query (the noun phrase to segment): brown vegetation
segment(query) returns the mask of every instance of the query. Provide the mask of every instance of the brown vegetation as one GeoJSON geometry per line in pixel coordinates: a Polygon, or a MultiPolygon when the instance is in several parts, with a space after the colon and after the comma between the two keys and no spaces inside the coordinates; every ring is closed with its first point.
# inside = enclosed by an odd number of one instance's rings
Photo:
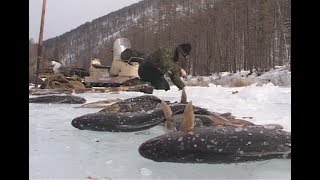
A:
{"type": "Polygon", "coordinates": [[[244,79],[237,79],[231,83],[230,87],[240,87],[247,86],[252,84],[253,83],[249,81],[244,79]]]}
{"type": "Polygon", "coordinates": [[[201,81],[188,81],[184,84],[187,86],[196,86],[209,87],[209,84],[207,82],[201,81]]]}
{"type": "MultiPolygon", "coordinates": [[[[37,53],[38,45],[33,41],[35,40],[31,39],[29,41],[29,82],[30,82],[34,83],[36,78],[36,69],[37,53]]],[[[49,67],[51,66],[51,61],[45,58],[41,58],[40,65],[39,69],[40,73],[51,73],[48,71],[50,71],[49,67]]]]}

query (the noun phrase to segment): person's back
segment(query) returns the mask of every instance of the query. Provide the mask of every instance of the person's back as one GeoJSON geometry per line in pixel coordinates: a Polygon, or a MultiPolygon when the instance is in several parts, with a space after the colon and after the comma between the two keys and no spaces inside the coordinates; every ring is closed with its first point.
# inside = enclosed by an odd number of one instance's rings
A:
{"type": "Polygon", "coordinates": [[[174,50],[169,48],[160,48],[157,50],[146,59],[149,61],[156,67],[164,74],[174,66],[175,66],[175,63],[173,62],[174,54],[174,50]]]}

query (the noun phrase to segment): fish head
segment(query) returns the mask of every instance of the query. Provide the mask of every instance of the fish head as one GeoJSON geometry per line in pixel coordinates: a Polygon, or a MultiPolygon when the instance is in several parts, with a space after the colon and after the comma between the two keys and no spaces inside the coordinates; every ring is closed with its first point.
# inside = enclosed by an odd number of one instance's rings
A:
{"type": "Polygon", "coordinates": [[[138,149],[140,155],[148,159],[155,159],[155,156],[159,156],[158,155],[161,149],[161,138],[155,137],[141,144],[139,148],[138,149]]]}
{"type": "MultiPolygon", "coordinates": [[[[170,132],[163,135],[158,136],[148,140],[142,143],[138,148],[139,154],[145,158],[153,160],[158,162],[167,161],[171,161],[176,159],[179,158],[178,154],[184,152],[179,148],[181,148],[181,144],[185,143],[184,141],[180,141],[179,137],[182,137],[181,139],[185,139],[186,138],[182,138],[189,133],[183,133],[179,131],[173,131],[175,132],[170,132]]],[[[190,153],[189,151],[188,154],[190,153]]]]}

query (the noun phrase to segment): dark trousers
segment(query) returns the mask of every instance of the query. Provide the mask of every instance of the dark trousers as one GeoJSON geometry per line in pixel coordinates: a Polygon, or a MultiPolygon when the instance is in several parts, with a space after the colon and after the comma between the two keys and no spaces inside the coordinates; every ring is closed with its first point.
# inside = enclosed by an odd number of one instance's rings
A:
{"type": "Polygon", "coordinates": [[[138,71],[139,77],[140,75],[141,80],[145,81],[150,82],[152,86],[156,89],[161,89],[166,91],[170,89],[170,87],[168,83],[164,77],[164,74],[162,73],[149,62],[147,61],[145,61],[140,64],[138,71]]]}

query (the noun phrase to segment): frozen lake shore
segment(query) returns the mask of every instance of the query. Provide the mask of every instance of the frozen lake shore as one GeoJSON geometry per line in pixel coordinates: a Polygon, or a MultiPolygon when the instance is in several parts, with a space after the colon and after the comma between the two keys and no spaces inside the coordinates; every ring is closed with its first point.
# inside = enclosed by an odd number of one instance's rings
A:
{"type": "MultiPolygon", "coordinates": [[[[291,179],[291,160],[278,159],[256,162],[229,164],[191,164],[156,162],[146,159],[139,155],[138,148],[141,143],[151,138],[165,133],[164,127],[159,126],[139,132],[125,133],[99,132],[75,129],[71,124],[73,118],[89,113],[100,111],[96,108],[76,108],[80,104],[37,104],[29,103],[29,179],[86,179],[90,177],[100,179],[222,179],[291,179]]],[[[274,123],[282,125],[286,131],[291,131],[291,87],[280,87],[269,84],[258,86],[254,85],[234,88],[217,86],[210,83],[210,87],[187,87],[188,101],[193,101],[193,104],[217,112],[230,112],[237,117],[251,117],[250,121],[256,124],[267,124],[274,123]],[[239,93],[231,93],[237,91],[239,93]]],[[[87,103],[101,100],[119,98],[124,99],[144,95],[139,92],[121,92],[117,94],[111,93],[86,93],[77,95],[85,98],[87,103]]],[[[154,95],[164,100],[179,101],[180,93],[174,86],[169,92],[154,90],[154,95]]]]}

